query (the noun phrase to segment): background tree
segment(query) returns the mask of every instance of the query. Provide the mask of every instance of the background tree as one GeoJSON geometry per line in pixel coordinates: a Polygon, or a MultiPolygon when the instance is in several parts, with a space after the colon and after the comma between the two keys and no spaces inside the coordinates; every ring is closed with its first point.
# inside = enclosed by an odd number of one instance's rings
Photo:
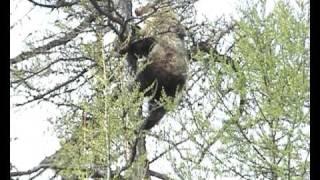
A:
{"type": "Polygon", "coordinates": [[[38,166],[26,171],[11,170],[11,178],[29,174],[36,177],[47,169],[54,169],[57,175],[66,179],[82,179],[103,177],[107,179],[140,179],[154,177],[162,179],[212,179],[219,176],[229,176],[241,179],[307,179],[309,175],[309,27],[309,1],[277,1],[272,8],[267,8],[269,1],[254,1],[242,2],[238,17],[231,20],[221,18],[214,22],[208,21],[198,23],[193,16],[196,12],[193,0],[159,1],[151,12],[141,17],[132,16],[132,12],[141,2],[128,0],[114,1],[78,0],[72,1],[38,1],[28,0],[35,5],[61,12],[56,22],[57,30],[40,39],[33,38],[28,42],[29,48],[11,59],[11,89],[14,96],[22,97],[17,107],[32,103],[51,103],[61,110],[61,116],[56,118],[55,125],[61,141],[61,148],[54,154],[44,159],[38,166]],[[137,27],[159,10],[170,7],[178,14],[187,31],[186,42],[190,58],[187,84],[180,103],[167,103],[166,108],[171,110],[155,128],[145,134],[146,138],[136,144],[134,131],[144,119],[143,95],[133,83],[133,77],[128,73],[125,57],[119,53],[119,47],[123,47],[140,35],[137,27]],[[167,172],[162,171],[161,166],[168,166],[171,170],[167,172]],[[112,42],[110,37],[116,37],[112,42]]]}

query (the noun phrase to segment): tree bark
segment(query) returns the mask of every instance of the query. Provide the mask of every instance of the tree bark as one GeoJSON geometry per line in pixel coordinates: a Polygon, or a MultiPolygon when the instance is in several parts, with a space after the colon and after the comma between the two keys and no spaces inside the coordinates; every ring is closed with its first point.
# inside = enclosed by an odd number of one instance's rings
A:
{"type": "Polygon", "coordinates": [[[136,153],[135,158],[130,171],[129,172],[128,176],[130,180],[135,180],[139,179],[144,180],[148,180],[150,179],[149,170],[149,162],[147,158],[146,143],[144,134],[142,137],[139,137],[136,148],[136,153]]]}
{"type": "MultiPolygon", "coordinates": [[[[150,179],[149,170],[149,163],[147,157],[145,135],[140,135],[142,136],[138,137],[136,148],[136,153],[131,168],[130,167],[131,171],[129,169],[127,176],[129,177],[128,179],[136,180],[138,179],[140,180],[145,179],[149,180],[150,179]]],[[[126,40],[130,35],[134,35],[132,33],[132,27],[126,21],[132,18],[132,4],[131,0],[115,0],[114,3],[117,8],[123,17],[124,19],[124,25],[121,27],[119,36],[119,40],[122,41],[126,41],[126,40]]]]}

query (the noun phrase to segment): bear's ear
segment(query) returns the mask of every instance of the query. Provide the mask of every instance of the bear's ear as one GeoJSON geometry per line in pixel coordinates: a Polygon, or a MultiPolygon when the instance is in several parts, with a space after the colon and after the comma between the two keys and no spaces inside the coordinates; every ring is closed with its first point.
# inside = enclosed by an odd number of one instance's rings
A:
{"type": "Polygon", "coordinates": [[[141,16],[151,12],[151,10],[152,10],[156,11],[155,7],[157,3],[158,2],[152,2],[154,3],[149,3],[144,6],[140,7],[135,9],[135,15],[137,16],[141,16]]]}
{"type": "Polygon", "coordinates": [[[143,12],[144,8],[140,7],[140,8],[135,9],[135,15],[138,16],[142,16],[144,14],[144,10],[143,12]]]}

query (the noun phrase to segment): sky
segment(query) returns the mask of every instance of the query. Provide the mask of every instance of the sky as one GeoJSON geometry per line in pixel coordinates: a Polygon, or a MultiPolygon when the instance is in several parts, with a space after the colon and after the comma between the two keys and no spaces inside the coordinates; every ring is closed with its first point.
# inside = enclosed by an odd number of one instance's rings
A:
{"type": "MultiPolygon", "coordinates": [[[[36,104],[18,110],[11,105],[10,112],[10,138],[18,138],[10,143],[10,160],[20,171],[30,169],[38,165],[40,161],[54,153],[59,148],[59,144],[58,140],[55,136],[52,126],[47,120],[59,113],[57,110],[49,106],[42,107],[36,104]]],[[[10,30],[10,58],[14,57],[26,48],[24,41],[29,34],[45,27],[49,27],[55,18],[47,14],[51,11],[32,6],[27,0],[12,0],[10,4],[10,26],[15,25],[15,27],[10,30]],[[23,17],[22,21],[17,21],[22,18],[23,17]]],[[[200,0],[197,4],[199,18],[203,17],[204,15],[210,19],[215,19],[223,14],[227,16],[227,17],[233,14],[237,0],[200,0]]],[[[41,179],[47,179],[51,172],[46,175],[43,175],[41,179]]],[[[11,97],[11,104],[15,101],[15,97],[11,97]]],[[[224,180],[228,180],[225,177],[224,180]]]]}

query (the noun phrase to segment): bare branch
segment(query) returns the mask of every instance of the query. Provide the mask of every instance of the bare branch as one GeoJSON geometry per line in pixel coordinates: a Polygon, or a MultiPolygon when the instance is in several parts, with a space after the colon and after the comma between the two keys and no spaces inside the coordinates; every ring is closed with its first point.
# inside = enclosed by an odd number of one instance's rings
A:
{"type": "Polygon", "coordinates": [[[101,8],[98,4],[96,0],[90,0],[91,3],[94,7],[100,14],[105,15],[109,19],[114,22],[119,23],[117,24],[121,25],[123,24],[123,20],[119,17],[115,17],[112,13],[112,10],[111,12],[107,12],[107,11],[101,9],[101,8]]]}
{"type": "Polygon", "coordinates": [[[156,177],[160,179],[166,180],[170,180],[171,178],[170,179],[167,175],[151,170],[149,170],[148,173],[152,176],[156,177]]]}
{"type": "Polygon", "coordinates": [[[43,46],[41,46],[29,51],[23,52],[17,56],[11,59],[10,60],[11,64],[15,64],[23,61],[42,53],[47,51],[48,50],[58,46],[63,45],[67,43],[76,37],[81,33],[83,29],[87,28],[95,18],[93,15],[91,15],[84,19],[82,23],[71,31],[67,33],[62,37],[58,39],[52,41],[43,46]]]}
{"type": "Polygon", "coordinates": [[[18,176],[29,175],[33,173],[37,172],[42,169],[45,169],[51,167],[48,165],[40,165],[38,166],[33,168],[29,170],[25,171],[10,172],[10,176],[15,177],[13,176],[18,176]]]}
{"type": "Polygon", "coordinates": [[[52,89],[51,89],[44,93],[36,96],[34,98],[23,103],[18,104],[15,106],[21,106],[35,101],[43,98],[47,95],[67,85],[68,84],[69,84],[78,79],[79,77],[84,75],[88,70],[89,69],[84,69],[84,70],[74,77],[65,82],[64,82],[59,85],[58,85],[52,89]]]}
{"type": "Polygon", "coordinates": [[[67,2],[64,0],[56,0],[58,1],[54,4],[44,4],[37,2],[33,0],[28,0],[28,1],[37,6],[43,7],[46,8],[50,8],[55,9],[53,8],[69,7],[74,5],[80,2],[81,1],[77,0],[73,2],[67,2]]]}
{"type": "Polygon", "coordinates": [[[16,84],[27,80],[47,70],[52,66],[57,63],[63,61],[74,61],[89,60],[93,60],[87,57],[75,57],[73,58],[60,58],[50,63],[46,66],[39,70],[35,72],[31,72],[31,74],[25,77],[15,80],[10,83],[15,84],[16,84]]]}
{"type": "Polygon", "coordinates": [[[170,151],[176,148],[177,148],[177,146],[189,140],[189,138],[187,138],[185,139],[180,141],[176,143],[171,143],[171,146],[167,149],[158,155],[150,161],[149,160],[149,164],[153,163],[155,161],[170,151]]]}

